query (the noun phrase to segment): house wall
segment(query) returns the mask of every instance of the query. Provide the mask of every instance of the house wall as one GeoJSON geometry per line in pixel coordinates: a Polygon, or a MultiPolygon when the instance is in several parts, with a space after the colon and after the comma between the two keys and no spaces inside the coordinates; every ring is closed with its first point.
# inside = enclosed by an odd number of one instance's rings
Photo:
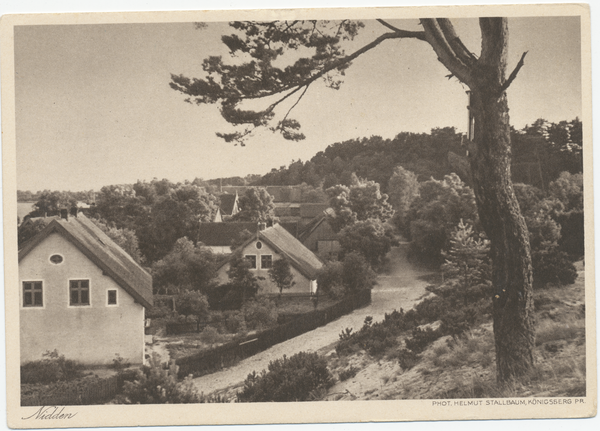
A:
{"type": "MultiPolygon", "coordinates": [[[[269,278],[268,269],[261,269],[261,255],[273,255],[273,262],[281,258],[281,255],[274,250],[262,240],[262,249],[257,249],[256,245],[257,241],[253,241],[246,246],[241,253],[244,255],[257,255],[257,269],[251,269],[252,273],[258,277],[264,277],[264,280],[259,280],[260,289],[258,294],[278,294],[279,290],[276,284],[269,278]]],[[[309,294],[311,291],[311,281],[299,272],[297,269],[290,265],[291,270],[295,284],[292,288],[284,290],[282,294],[291,293],[304,293],[309,294]]],[[[220,284],[224,284],[230,282],[227,273],[230,267],[229,262],[219,269],[217,279],[220,284]]],[[[316,281],[312,284],[316,287],[316,281]]]]}
{"type": "Polygon", "coordinates": [[[144,357],[144,307],[138,303],[110,277],[103,275],[102,271],[70,242],[60,235],[53,233],[30,252],[19,264],[20,320],[20,341],[21,363],[41,359],[44,352],[56,349],[68,359],[76,360],[86,364],[111,364],[116,354],[134,364],[142,364],[144,357]],[[90,279],[90,306],[69,306],[69,283],[70,279],[90,279]],[[23,281],[36,281],[43,280],[43,307],[23,307],[23,281]],[[108,289],[117,289],[117,305],[107,305],[108,289]],[[63,258],[63,262],[57,265],[50,262],[49,257],[54,254],[60,254],[63,258]]]}

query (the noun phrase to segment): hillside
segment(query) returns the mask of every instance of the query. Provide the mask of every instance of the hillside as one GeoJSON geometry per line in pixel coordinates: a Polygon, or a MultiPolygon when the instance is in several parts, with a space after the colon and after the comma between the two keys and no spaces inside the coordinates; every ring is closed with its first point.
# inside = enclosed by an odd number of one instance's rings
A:
{"type": "Polygon", "coordinates": [[[465,338],[454,340],[448,336],[440,338],[429,346],[421,355],[421,359],[411,370],[403,370],[395,358],[375,358],[362,351],[346,357],[339,357],[333,349],[326,352],[329,368],[338,378],[338,382],[323,396],[323,400],[367,400],[523,397],[568,397],[585,396],[585,309],[584,305],[585,281],[583,262],[577,262],[578,278],[574,284],[562,287],[555,287],[535,291],[536,331],[535,370],[519,382],[514,382],[501,386],[496,383],[493,334],[491,322],[487,322],[470,331],[465,338]],[[355,376],[339,382],[339,374],[353,367],[357,371],[355,376]]]}

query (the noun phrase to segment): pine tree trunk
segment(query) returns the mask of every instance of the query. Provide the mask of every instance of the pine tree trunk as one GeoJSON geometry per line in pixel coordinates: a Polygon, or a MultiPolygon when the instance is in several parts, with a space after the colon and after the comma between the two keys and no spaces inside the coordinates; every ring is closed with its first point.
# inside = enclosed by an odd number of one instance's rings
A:
{"type": "Polygon", "coordinates": [[[533,303],[532,269],[528,230],[522,217],[512,184],[510,164],[511,158],[510,129],[506,93],[498,94],[499,86],[488,70],[479,81],[477,87],[473,88],[472,101],[475,118],[475,130],[470,159],[478,211],[482,225],[491,242],[494,332],[496,353],[497,379],[503,381],[523,374],[533,367],[533,350],[535,345],[533,303]]]}

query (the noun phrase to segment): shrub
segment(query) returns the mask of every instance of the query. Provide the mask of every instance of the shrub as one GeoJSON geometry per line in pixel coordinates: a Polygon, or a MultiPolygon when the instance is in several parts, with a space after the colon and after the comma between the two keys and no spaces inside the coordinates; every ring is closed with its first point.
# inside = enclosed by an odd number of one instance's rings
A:
{"type": "Polygon", "coordinates": [[[118,371],[121,371],[127,368],[131,365],[127,359],[122,357],[121,357],[119,353],[117,353],[116,355],[115,353],[115,357],[113,360],[112,368],[118,371]]]}
{"type": "Polygon", "coordinates": [[[577,272],[574,266],[565,252],[559,250],[555,243],[546,246],[542,245],[536,250],[532,250],[532,260],[534,276],[534,282],[537,287],[544,287],[549,284],[556,285],[566,285],[574,283],[577,276],[577,272]]]}
{"type": "Polygon", "coordinates": [[[215,344],[220,342],[223,340],[223,336],[219,333],[217,329],[211,326],[207,326],[200,334],[199,338],[203,343],[210,344],[215,344]]]}
{"type": "Polygon", "coordinates": [[[177,295],[175,299],[175,306],[178,313],[185,316],[194,316],[198,319],[203,320],[207,319],[209,315],[209,304],[206,296],[199,292],[193,291],[189,291],[184,293],[177,295]]]}
{"type": "Polygon", "coordinates": [[[277,324],[278,313],[276,305],[274,302],[264,297],[262,297],[257,299],[249,301],[243,306],[242,311],[246,324],[249,329],[261,329],[273,326],[277,324]]]}
{"type": "Polygon", "coordinates": [[[42,355],[43,360],[27,362],[21,366],[21,384],[31,383],[32,384],[40,383],[44,384],[75,379],[82,376],[82,366],[75,361],[65,359],[65,355],[60,355],[56,349],[53,351],[47,351],[42,355]]]}
{"type": "Polygon", "coordinates": [[[350,367],[344,370],[339,373],[339,380],[342,381],[348,380],[350,378],[354,377],[360,370],[360,369],[354,366],[350,366],[350,367]]]}
{"type": "Polygon", "coordinates": [[[418,363],[420,358],[414,351],[405,349],[401,349],[397,354],[400,367],[405,371],[410,369],[414,367],[418,363]]]}
{"type": "Polygon", "coordinates": [[[316,353],[299,352],[289,358],[285,357],[271,362],[268,367],[268,371],[264,370],[259,374],[255,372],[249,374],[245,381],[243,390],[238,393],[238,402],[264,402],[305,401],[310,399],[310,394],[321,389],[327,389],[333,385],[333,377],[327,367],[327,360],[316,353]]]}
{"type": "Polygon", "coordinates": [[[122,394],[119,394],[116,400],[118,404],[173,404],[196,403],[200,403],[200,398],[193,384],[191,376],[186,377],[182,382],[178,382],[177,375],[179,367],[173,361],[169,364],[168,368],[164,368],[160,360],[160,355],[154,353],[150,359],[149,366],[144,366],[142,370],[138,370],[134,380],[125,382],[122,394]]]}
{"type": "Polygon", "coordinates": [[[435,330],[435,331],[430,328],[423,330],[419,328],[414,328],[412,332],[412,337],[405,340],[406,348],[412,351],[417,354],[423,352],[428,345],[442,336],[441,332],[439,330],[435,330]]]}
{"type": "Polygon", "coordinates": [[[243,333],[247,331],[246,320],[245,322],[244,316],[241,311],[226,311],[224,314],[224,325],[226,330],[230,333],[235,334],[239,333],[243,333]]]}

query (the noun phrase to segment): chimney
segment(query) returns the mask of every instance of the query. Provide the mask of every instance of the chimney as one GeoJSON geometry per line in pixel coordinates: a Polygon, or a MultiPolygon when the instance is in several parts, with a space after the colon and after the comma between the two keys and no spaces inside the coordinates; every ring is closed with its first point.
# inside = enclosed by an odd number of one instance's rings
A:
{"type": "Polygon", "coordinates": [[[69,216],[69,210],[67,208],[63,208],[61,209],[60,210],[60,215],[61,219],[63,219],[68,220],[69,216]]]}
{"type": "Polygon", "coordinates": [[[266,228],[266,223],[264,222],[259,222],[258,225],[258,230],[260,231],[264,231],[266,228]]]}

